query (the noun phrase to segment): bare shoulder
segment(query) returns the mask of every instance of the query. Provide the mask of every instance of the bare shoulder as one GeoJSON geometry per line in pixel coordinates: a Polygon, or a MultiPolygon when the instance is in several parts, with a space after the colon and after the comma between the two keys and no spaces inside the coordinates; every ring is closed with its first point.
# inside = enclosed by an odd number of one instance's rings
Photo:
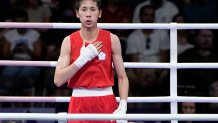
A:
{"type": "Polygon", "coordinates": [[[112,33],[110,33],[111,39],[112,41],[116,40],[114,41],[119,41],[119,40],[118,36],[112,33]]]}
{"type": "Polygon", "coordinates": [[[62,43],[61,48],[68,48],[66,47],[70,46],[70,36],[67,36],[63,39],[62,43]]]}
{"type": "Polygon", "coordinates": [[[117,35],[116,35],[112,33],[110,33],[112,44],[112,45],[115,44],[120,43],[120,41],[117,35]]]}
{"type": "Polygon", "coordinates": [[[62,43],[70,43],[70,36],[67,36],[64,38],[62,43]]]}
{"type": "Polygon", "coordinates": [[[70,36],[66,36],[63,40],[62,42],[61,49],[61,55],[65,54],[70,52],[70,46],[71,48],[70,41],[70,36]]]}
{"type": "Polygon", "coordinates": [[[111,32],[111,36],[112,48],[112,52],[114,53],[118,53],[119,55],[121,48],[121,46],[120,41],[118,36],[112,33],[111,32]]]}

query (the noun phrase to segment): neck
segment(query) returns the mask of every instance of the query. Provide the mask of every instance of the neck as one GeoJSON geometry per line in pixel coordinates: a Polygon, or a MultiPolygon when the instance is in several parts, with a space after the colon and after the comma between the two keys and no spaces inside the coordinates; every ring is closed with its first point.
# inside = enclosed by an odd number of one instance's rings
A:
{"type": "Polygon", "coordinates": [[[81,29],[80,32],[82,39],[86,42],[90,43],[96,40],[96,39],[98,35],[99,30],[100,29],[96,28],[92,30],[85,29],[81,29]]]}

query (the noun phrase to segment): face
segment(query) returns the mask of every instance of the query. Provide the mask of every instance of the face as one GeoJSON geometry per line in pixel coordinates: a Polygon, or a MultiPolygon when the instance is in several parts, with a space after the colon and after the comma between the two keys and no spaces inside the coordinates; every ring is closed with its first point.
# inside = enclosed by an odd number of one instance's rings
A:
{"type": "Polygon", "coordinates": [[[203,50],[207,50],[212,48],[212,45],[213,35],[211,31],[212,30],[201,30],[199,34],[197,35],[196,40],[198,46],[203,50]]]}
{"type": "Polygon", "coordinates": [[[81,23],[82,23],[82,27],[89,28],[96,27],[97,25],[97,21],[99,17],[100,19],[101,15],[101,10],[99,10],[98,6],[97,8],[97,3],[92,0],[83,0],[80,5],[79,10],[76,11],[76,14],[78,18],[79,18],[81,23]]]}
{"type": "Polygon", "coordinates": [[[182,113],[187,114],[194,114],[196,112],[196,108],[194,103],[190,102],[183,102],[182,105],[182,113]]]}
{"type": "Polygon", "coordinates": [[[150,8],[147,8],[143,10],[141,16],[141,22],[144,23],[153,23],[154,22],[155,14],[154,10],[150,8]]]}

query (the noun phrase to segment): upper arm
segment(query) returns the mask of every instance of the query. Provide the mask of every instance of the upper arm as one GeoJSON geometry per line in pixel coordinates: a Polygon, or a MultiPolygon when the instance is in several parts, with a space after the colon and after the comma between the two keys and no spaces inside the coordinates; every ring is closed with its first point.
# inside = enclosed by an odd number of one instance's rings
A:
{"type": "Polygon", "coordinates": [[[70,37],[68,36],[69,37],[65,37],[63,41],[61,46],[60,55],[58,59],[56,67],[56,71],[59,70],[63,69],[68,66],[69,66],[70,62],[70,55],[71,49],[70,45],[71,47],[70,42],[70,37]]]}
{"type": "Polygon", "coordinates": [[[126,76],[125,71],[125,70],[122,57],[121,46],[119,38],[115,35],[113,34],[111,34],[112,47],[112,51],[113,63],[115,69],[118,77],[122,77],[126,76]]]}

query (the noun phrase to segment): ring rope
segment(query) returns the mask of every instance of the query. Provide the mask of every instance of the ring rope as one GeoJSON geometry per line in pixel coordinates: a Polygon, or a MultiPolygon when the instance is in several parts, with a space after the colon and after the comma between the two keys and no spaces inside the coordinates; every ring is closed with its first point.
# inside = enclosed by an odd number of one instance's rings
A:
{"type": "MultiPolygon", "coordinates": [[[[218,63],[186,63],[178,63],[174,64],[168,63],[147,63],[129,62],[124,62],[124,67],[127,68],[174,68],[193,68],[218,68],[218,63]]],[[[48,67],[55,67],[57,63],[56,61],[26,61],[12,60],[14,61],[8,60],[0,60],[0,66],[31,66],[48,67]]]]}
{"type": "MultiPolygon", "coordinates": [[[[100,23],[98,26],[105,29],[170,29],[170,40],[171,40],[170,46],[171,50],[170,54],[170,60],[171,58],[170,64],[166,63],[164,67],[166,67],[170,68],[171,72],[170,81],[170,99],[176,99],[180,98],[177,94],[177,80],[176,82],[177,77],[176,72],[177,74],[177,68],[179,68],[180,63],[177,63],[177,48],[176,46],[177,42],[172,42],[172,41],[177,40],[177,29],[203,29],[201,28],[210,29],[218,29],[218,24],[186,24],[179,24],[175,23],[165,24],[160,24],[156,23],[146,24],[137,23],[131,24],[127,23],[123,24],[118,23],[114,24],[100,23]]],[[[5,22],[0,22],[0,28],[62,28],[69,29],[76,28],[80,28],[81,24],[79,23],[27,23],[5,22]]],[[[170,100],[171,104],[171,114],[168,115],[170,116],[161,117],[165,115],[161,114],[160,116],[155,115],[155,121],[159,118],[173,118],[167,120],[179,120],[180,117],[183,121],[185,119],[184,114],[182,115],[177,114],[177,102],[179,102],[179,100],[170,100]]],[[[210,114],[206,116],[208,114],[202,114],[202,116],[198,115],[200,114],[194,115],[190,115],[189,113],[188,117],[192,116],[196,116],[195,118],[202,121],[205,115],[207,120],[217,120],[218,116],[214,114],[214,115],[210,114]],[[209,117],[212,116],[214,117],[209,117]]],[[[72,118],[67,116],[69,115],[65,115],[61,114],[63,115],[54,116],[61,120],[66,119],[72,118]]],[[[47,66],[50,66],[55,65],[54,61],[53,63],[46,63],[43,65],[47,66]]],[[[137,119],[134,120],[140,120],[140,119],[139,115],[132,117],[137,119]]],[[[202,63],[198,64],[195,63],[197,68],[201,67],[202,63]]],[[[9,113],[5,114],[13,118],[14,115],[8,114],[9,113]]],[[[124,116],[129,116],[126,118],[130,118],[131,115],[127,114],[123,115],[124,116]]],[[[192,96],[190,100],[191,101],[192,99],[195,103],[196,101],[192,96]]],[[[203,63],[206,65],[204,67],[208,68],[208,63],[203,63]]],[[[193,63],[191,63],[189,67],[193,67],[193,63]]],[[[4,113],[0,115],[0,120],[4,114],[4,113]]],[[[209,66],[209,67],[214,68],[215,68],[214,64],[213,66],[209,66]]],[[[93,114],[95,115],[93,116],[101,116],[99,115],[93,114]]],[[[207,103],[210,100],[206,99],[207,103]]],[[[157,65],[162,64],[164,63],[158,63],[159,64],[157,65]]],[[[151,114],[147,116],[151,117],[151,114]]],[[[211,99],[213,98],[209,97],[207,97],[211,99]]],[[[151,98],[155,98],[157,97],[153,97],[151,98]]],[[[31,113],[28,115],[32,115],[31,113]]],[[[23,115],[21,116],[25,116],[27,115],[23,115]]],[[[147,117],[145,120],[148,119],[147,117]]],[[[160,68],[159,65],[158,68],[160,68]]],[[[15,116],[17,116],[16,113],[15,116]]],[[[145,116],[142,117],[145,118],[145,116]]],[[[144,62],[143,65],[145,64],[144,62]]]]}
{"type": "MultiPolygon", "coordinates": [[[[106,29],[203,29],[216,29],[218,28],[218,24],[216,23],[184,23],[186,24],[176,23],[138,23],[98,23],[98,27],[100,27],[106,29]]],[[[50,28],[57,29],[77,29],[81,27],[81,24],[79,23],[33,23],[27,22],[29,23],[19,22],[0,22],[0,28],[45,28],[52,29],[50,28]]]]}
{"type": "Polygon", "coordinates": [[[58,113],[0,113],[0,120],[7,120],[11,119],[22,120],[58,120],[62,121],[67,120],[109,120],[124,120],[151,121],[166,121],[173,120],[192,121],[217,121],[218,119],[218,114],[76,114],[58,113]]]}
{"type": "MultiPolygon", "coordinates": [[[[189,97],[181,96],[173,97],[173,98],[169,96],[164,96],[162,97],[128,97],[128,103],[132,103],[155,102],[170,102],[174,101],[179,102],[193,102],[204,103],[208,102],[212,103],[216,103],[218,102],[218,98],[216,97],[189,97]]],[[[68,102],[70,101],[70,97],[36,97],[28,97],[18,96],[14,97],[10,96],[0,96],[0,102],[68,102]]],[[[119,101],[119,99],[120,98],[116,97],[116,100],[119,101]]]]}

